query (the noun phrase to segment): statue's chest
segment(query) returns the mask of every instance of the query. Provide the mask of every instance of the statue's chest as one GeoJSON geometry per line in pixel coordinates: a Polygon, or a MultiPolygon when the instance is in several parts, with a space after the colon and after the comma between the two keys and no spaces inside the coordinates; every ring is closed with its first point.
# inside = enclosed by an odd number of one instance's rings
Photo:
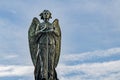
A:
{"type": "Polygon", "coordinates": [[[41,30],[44,30],[45,31],[53,29],[53,26],[54,25],[45,23],[41,25],[41,30]]]}

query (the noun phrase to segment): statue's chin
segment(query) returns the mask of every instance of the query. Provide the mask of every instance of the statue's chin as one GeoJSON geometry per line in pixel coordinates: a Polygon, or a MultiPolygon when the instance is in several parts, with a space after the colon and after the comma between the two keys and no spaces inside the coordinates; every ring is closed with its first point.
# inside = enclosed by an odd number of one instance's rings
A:
{"type": "Polygon", "coordinates": [[[50,19],[46,17],[45,17],[44,19],[50,19]]]}
{"type": "Polygon", "coordinates": [[[49,21],[49,18],[44,18],[44,20],[45,22],[49,21]]]}

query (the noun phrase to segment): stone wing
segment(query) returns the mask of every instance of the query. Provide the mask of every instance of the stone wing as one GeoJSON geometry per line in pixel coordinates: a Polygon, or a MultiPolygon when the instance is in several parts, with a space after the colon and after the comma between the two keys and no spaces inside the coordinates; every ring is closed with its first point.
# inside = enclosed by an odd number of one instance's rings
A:
{"type": "Polygon", "coordinates": [[[56,64],[54,64],[56,68],[59,61],[60,54],[61,46],[61,29],[60,28],[58,19],[55,19],[52,24],[53,24],[55,31],[54,31],[56,35],[55,36],[55,43],[56,41],[55,48],[55,56],[54,60],[55,58],[54,63],[56,64]]]}
{"type": "Polygon", "coordinates": [[[35,67],[37,59],[36,58],[37,50],[37,46],[35,33],[37,25],[41,24],[40,23],[39,20],[35,17],[34,17],[28,31],[28,35],[29,45],[30,52],[33,64],[35,67]]]}

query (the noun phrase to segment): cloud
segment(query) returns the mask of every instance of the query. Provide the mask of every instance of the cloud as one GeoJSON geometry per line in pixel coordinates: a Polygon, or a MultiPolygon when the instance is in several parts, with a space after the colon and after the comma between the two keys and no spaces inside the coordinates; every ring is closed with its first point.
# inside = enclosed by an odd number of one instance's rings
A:
{"type": "Polygon", "coordinates": [[[31,74],[32,72],[33,74],[33,67],[31,66],[23,66],[19,65],[21,66],[17,65],[6,65],[8,66],[4,65],[0,65],[0,77],[4,77],[17,76],[27,76],[31,74]]]}
{"type": "Polygon", "coordinates": [[[100,63],[87,63],[80,65],[76,65],[72,66],[64,65],[63,64],[59,65],[57,69],[59,77],[60,77],[60,80],[74,80],[72,79],[81,80],[118,80],[120,79],[119,75],[120,77],[120,67],[119,69],[120,65],[120,60],[116,61],[115,61],[100,63]]]}
{"type": "MultiPolygon", "coordinates": [[[[85,63],[81,65],[77,64],[79,65],[75,65],[69,66],[70,65],[59,64],[58,68],[57,66],[57,71],[59,79],[62,80],[74,80],[72,79],[81,80],[116,80],[114,79],[119,80],[120,78],[119,79],[120,73],[120,67],[119,69],[120,64],[120,60],[116,61],[113,61],[101,63],[85,63]]],[[[33,66],[28,66],[14,65],[10,65],[4,66],[6,65],[0,65],[0,77],[4,77],[19,76],[25,77],[26,76],[32,76],[34,75],[33,72],[34,69],[33,66]]]]}
{"type": "Polygon", "coordinates": [[[7,60],[14,59],[18,58],[18,55],[14,53],[8,53],[10,54],[3,53],[5,54],[0,54],[1,57],[0,60],[7,60]]]}
{"type": "Polygon", "coordinates": [[[16,55],[10,55],[4,56],[4,59],[9,59],[18,58],[18,55],[14,54],[16,55]]]}
{"type": "MultiPolygon", "coordinates": [[[[80,60],[84,60],[83,61],[87,59],[88,60],[92,60],[94,56],[96,58],[97,58],[101,57],[100,58],[104,57],[106,58],[110,56],[119,55],[120,50],[119,46],[118,48],[113,48],[106,50],[99,50],[91,52],[88,52],[80,54],[65,54],[68,56],[63,55],[61,56],[61,60],[64,60],[60,62],[57,68],[57,70],[58,76],[60,80],[74,80],[72,79],[81,80],[115,80],[115,79],[119,80],[120,78],[119,79],[120,73],[120,60],[111,61],[103,62],[96,62],[92,63],[94,62],[89,63],[89,62],[87,63],[85,62],[82,64],[71,65],[65,64],[67,60],[70,62],[74,61],[76,62],[80,60]]],[[[34,73],[33,75],[34,68],[35,67],[31,66],[15,65],[0,65],[0,77],[4,77],[19,76],[25,77],[26,76],[32,76],[33,78],[34,73]]]]}
{"type": "MultiPolygon", "coordinates": [[[[62,57],[62,62],[67,62],[65,63],[73,61],[76,62],[77,61],[85,63],[84,62],[84,61],[88,61],[89,62],[91,60],[97,60],[94,62],[98,61],[99,63],[99,60],[106,58],[106,61],[108,57],[108,60],[112,60],[112,57],[116,56],[114,57],[116,57],[120,55],[120,48],[119,47],[117,48],[113,48],[105,50],[97,50],[90,52],[81,53],[77,54],[79,53],[73,54],[64,54],[60,57],[62,57]]],[[[103,61],[105,61],[104,59],[103,61]]]]}

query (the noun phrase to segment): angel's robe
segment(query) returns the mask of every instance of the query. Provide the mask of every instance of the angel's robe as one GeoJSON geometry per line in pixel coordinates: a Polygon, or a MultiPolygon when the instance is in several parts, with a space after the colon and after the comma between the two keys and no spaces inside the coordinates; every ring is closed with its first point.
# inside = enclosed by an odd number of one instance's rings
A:
{"type": "MultiPolygon", "coordinates": [[[[40,36],[39,41],[38,40],[39,44],[48,44],[48,45],[55,45],[55,38],[54,38],[54,33],[53,32],[45,32],[45,33],[40,33],[42,35],[40,36]],[[48,39],[48,40],[47,40],[48,39]],[[48,42],[47,42],[48,41],[48,42]]],[[[46,25],[48,28],[43,31],[48,31],[54,29],[53,25],[52,24],[48,22],[48,23],[41,23],[40,28],[41,29],[42,26],[44,27],[46,25]]]]}
{"type": "MultiPolygon", "coordinates": [[[[48,27],[44,30],[45,32],[41,32],[38,36],[39,36],[37,41],[38,45],[38,56],[36,57],[41,58],[40,61],[41,65],[40,63],[41,67],[41,70],[40,70],[42,74],[42,78],[46,78],[47,76],[48,75],[49,75],[48,78],[50,77],[54,77],[54,63],[55,49],[55,32],[47,32],[48,31],[55,28],[53,26],[52,24],[48,22],[49,23],[41,23],[41,24],[37,30],[35,31],[41,30],[43,26],[44,28],[46,24],[46,27],[48,27]]],[[[39,66],[39,63],[35,63],[38,64],[39,66]]]]}

